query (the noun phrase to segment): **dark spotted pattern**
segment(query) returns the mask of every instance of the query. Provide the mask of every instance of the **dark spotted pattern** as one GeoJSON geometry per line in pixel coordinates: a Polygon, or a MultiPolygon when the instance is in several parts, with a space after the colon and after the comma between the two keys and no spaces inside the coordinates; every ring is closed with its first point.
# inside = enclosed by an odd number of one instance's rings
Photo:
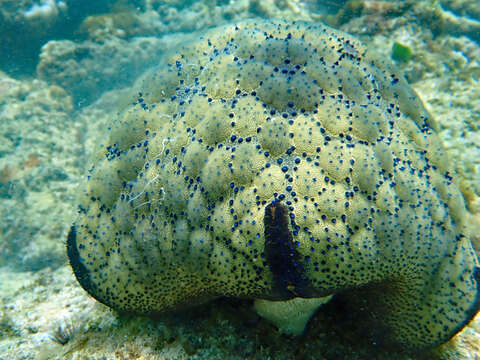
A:
{"type": "Polygon", "coordinates": [[[377,324],[391,340],[408,349],[424,348],[443,343],[462,328],[478,309],[478,261],[469,238],[463,198],[454,181],[447,158],[435,132],[435,124],[407,83],[395,72],[390,63],[367,50],[360,42],[345,34],[318,24],[261,21],[257,20],[214,29],[197,42],[182,48],[146,79],[134,103],[112,124],[108,139],[90,171],[79,209],[79,216],[68,238],[68,254],[79,283],[98,300],[118,310],[148,314],[166,311],[224,296],[281,300],[295,296],[320,297],[344,291],[363,297],[377,324]]]}

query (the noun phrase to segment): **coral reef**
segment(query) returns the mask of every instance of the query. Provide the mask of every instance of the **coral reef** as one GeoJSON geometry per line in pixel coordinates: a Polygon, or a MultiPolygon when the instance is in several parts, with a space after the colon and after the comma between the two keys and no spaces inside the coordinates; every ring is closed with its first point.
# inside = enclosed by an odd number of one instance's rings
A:
{"type": "Polygon", "coordinates": [[[72,100],[62,88],[54,85],[50,86],[39,80],[27,81],[18,81],[0,72],[0,197],[2,204],[0,208],[0,266],[8,264],[15,269],[29,270],[40,269],[46,266],[55,268],[64,263],[65,257],[62,244],[59,240],[66,229],[64,223],[73,217],[74,213],[68,204],[73,201],[75,185],[73,179],[80,177],[84,170],[81,160],[83,146],[79,138],[81,124],[76,123],[70,118],[73,110],[72,100]],[[44,221],[46,216],[52,217],[48,221],[44,221]],[[72,156],[64,156],[67,152],[72,156]]]}
{"type": "Polygon", "coordinates": [[[468,217],[447,156],[436,133],[439,128],[401,76],[396,73],[389,62],[367,50],[361,43],[344,33],[319,25],[257,20],[212,30],[200,41],[183,48],[153,75],[146,78],[134,106],[126,107],[97,156],[79,205],[79,216],[68,235],[68,254],[79,283],[98,300],[118,310],[150,314],[180,308],[222,296],[286,300],[298,297],[311,298],[340,293],[353,304],[371,314],[378,341],[396,344],[406,349],[422,349],[441,344],[458,332],[478,311],[478,260],[471,246],[468,217]]]}

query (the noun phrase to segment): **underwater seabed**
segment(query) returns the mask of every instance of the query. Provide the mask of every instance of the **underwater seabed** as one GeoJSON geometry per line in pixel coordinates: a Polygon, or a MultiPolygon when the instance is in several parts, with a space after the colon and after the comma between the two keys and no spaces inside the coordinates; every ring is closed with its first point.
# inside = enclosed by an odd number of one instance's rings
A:
{"type": "MultiPolygon", "coordinates": [[[[462,180],[460,185],[475,226],[480,229],[480,86],[479,7],[467,0],[423,1],[402,1],[395,6],[383,1],[341,1],[336,4],[310,1],[220,1],[216,7],[213,1],[135,1],[136,9],[125,6],[125,1],[100,1],[97,9],[75,9],[82,12],[77,24],[71,24],[72,37],[50,24],[66,21],[74,1],[18,1],[19,11],[2,7],[2,15],[13,34],[22,30],[11,56],[12,62],[0,61],[0,228],[0,360],[35,359],[374,359],[476,359],[480,357],[480,315],[449,342],[432,354],[412,355],[386,352],[361,335],[361,318],[349,318],[340,299],[327,305],[314,316],[304,335],[297,338],[282,335],[276,327],[256,314],[251,301],[223,299],[156,319],[120,315],[92,299],[78,284],[67,262],[65,244],[68,230],[75,216],[76,191],[90,163],[89,158],[108,122],[118,112],[118,105],[135,93],[129,86],[151,62],[151,54],[159,55],[193,35],[183,33],[254,16],[322,21],[355,35],[384,56],[394,60],[440,125],[439,133],[462,180]],[[404,53],[391,54],[395,43],[404,53]],[[17,66],[27,52],[33,57],[17,66]],[[35,44],[28,43],[33,32],[37,37],[35,44]],[[22,19],[23,24],[19,27],[15,19],[22,19]],[[52,28],[57,32],[51,41],[52,28]]],[[[480,239],[474,239],[479,252],[480,239]]]]}
{"type": "MultiPolygon", "coordinates": [[[[89,297],[76,283],[69,267],[64,266],[54,271],[47,269],[33,273],[13,273],[2,267],[0,274],[0,291],[2,295],[2,311],[0,315],[0,360],[33,359],[39,360],[70,359],[246,359],[372,359],[412,360],[420,358],[380,350],[366,339],[362,339],[358,324],[347,316],[332,316],[332,308],[319,312],[309,324],[306,335],[296,339],[279,333],[275,327],[255,314],[251,302],[236,300],[219,300],[179,314],[169,314],[157,320],[140,317],[120,316],[89,297]],[[345,324],[351,325],[351,331],[345,332],[345,324]]],[[[440,357],[429,354],[419,359],[476,359],[480,349],[480,315],[472,323],[443,348],[440,357]]],[[[337,303],[335,310],[342,310],[341,303],[337,303]]]]}

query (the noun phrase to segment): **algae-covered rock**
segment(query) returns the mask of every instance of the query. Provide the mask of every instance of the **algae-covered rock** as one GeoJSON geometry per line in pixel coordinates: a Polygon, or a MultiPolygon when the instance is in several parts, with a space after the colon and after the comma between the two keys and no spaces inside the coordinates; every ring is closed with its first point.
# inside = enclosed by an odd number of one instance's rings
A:
{"type": "Polygon", "coordinates": [[[110,128],[109,136],[95,159],[79,203],[79,215],[68,236],[68,254],[78,281],[95,299],[121,311],[150,314],[172,310],[224,296],[284,301],[294,298],[316,298],[341,293],[370,312],[377,332],[385,334],[379,341],[397,344],[406,349],[422,349],[441,344],[458,332],[478,311],[479,264],[471,244],[464,203],[446,155],[436,133],[436,124],[421,102],[388,61],[367,50],[358,40],[325,26],[298,22],[275,22],[253,20],[211,30],[199,41],[182,48],[151,76],[146,77],[134,105],[126,108],[110,128]]]}
{"type": "Polygon", "coordinates": [[[477,20],[480,20],[480,9],[477,3],[467,0],[441,0],[440,3],[443,7],[454,12],[455,13],[462,16],[477,20]]]}
{"type": "Polygon", "coordinates": [[[15,80],[0,72],[0,248],[0,266],[8,265],[17,270],[37,270],[47,266],[54,268],[65,263],[66,259],[60,239],[66,230],[64,223],[74,215],[68,200],[73,201],[74,195],[72,180],[81,175],[84,169],[79,160],[83,148],[79,140],[78,124],[72,120],[72,100],[62,88],[37,80],[15,80]],[[71,156],[64,156],[67,151],[71,156]]]}
{"type": "MultiPolygon", "coordinates": [[[[124,87],[128,85],[147,68],[153,66],[155,60],[167,49],[171,46],[172,39],[168,37],[163,38],[140,37],[129,40],[111,38],[102,44],[89,41],[78,43],[68,40],[50,41],[42,47],[37,72],[39,78],[62,87],[72,95],[76,107],[84,106],[96,100],[104,92],[111,89],[124,87]]],[[[183,35],[176,35],[177,40],[183,35]]]]}

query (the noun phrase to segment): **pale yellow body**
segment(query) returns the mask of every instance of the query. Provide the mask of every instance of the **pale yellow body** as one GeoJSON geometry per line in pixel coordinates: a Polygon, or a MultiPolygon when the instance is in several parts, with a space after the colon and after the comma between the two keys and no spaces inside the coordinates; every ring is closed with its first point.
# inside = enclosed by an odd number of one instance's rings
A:
{"type": "MultiPolygon", "coordinates": [[[[116,309],[147,314],[171,310],[221,296],[283,300],[273,294],[274,283],[283,276],[265,259],[265,206],[277,200],[290,211],[288,229],[292,236],[301,276],[308,285],[310,297],[322,297],[345,291],[360,295],[390,339],[406,348],[423,348],[442,343],[459,331],[478,310],[478,260],[469,239],[464,199],[451,176],[448,159],[435,132],[435,123],[404,79],[397,74],[389,62],[373,54],[351,36],[318,24],[258,21],[253,20],[212,30],[199,41],[180,49],[154,75],[145,78],[136,104],[124,110],[112,127],[108,139],[92,167],[80,205],[80,214],[69,237],[69,255],[78,280],[95,298],[116,309]]],[[[296,295],[295,282],[287,290],[296,295]]]]}

